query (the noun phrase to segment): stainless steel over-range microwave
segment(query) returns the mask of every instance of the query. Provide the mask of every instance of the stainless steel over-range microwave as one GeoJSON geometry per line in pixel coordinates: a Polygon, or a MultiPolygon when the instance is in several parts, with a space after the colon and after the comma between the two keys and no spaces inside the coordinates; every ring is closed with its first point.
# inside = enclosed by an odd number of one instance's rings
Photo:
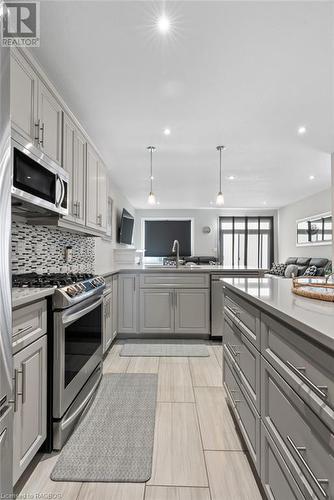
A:
{"type": "Polygon", "coordinates": [[[28,147],[23,146],[14,140],[12,140],[12,195],[14,199],[12,205],[16,212],[29,212],[33,214],[41,215],[46,212],[54,212],[64,215],[68,215],[68,195],[69,177],[65,170],[55,165],[50,165],[43,157],[43,153],[37,156],[30,151],[28,147]]]}

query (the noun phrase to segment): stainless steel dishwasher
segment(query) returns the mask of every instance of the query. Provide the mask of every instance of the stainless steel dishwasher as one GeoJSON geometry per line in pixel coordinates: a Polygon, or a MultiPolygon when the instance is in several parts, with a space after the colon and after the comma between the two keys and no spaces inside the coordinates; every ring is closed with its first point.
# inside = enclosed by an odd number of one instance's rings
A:
{"type": "Polygon", "coordinates": [[[219,281],[225,276],[213,274],[211,277],[211,337],[222,337],[223,333],[223,290],[222,281],[219,281]]]}

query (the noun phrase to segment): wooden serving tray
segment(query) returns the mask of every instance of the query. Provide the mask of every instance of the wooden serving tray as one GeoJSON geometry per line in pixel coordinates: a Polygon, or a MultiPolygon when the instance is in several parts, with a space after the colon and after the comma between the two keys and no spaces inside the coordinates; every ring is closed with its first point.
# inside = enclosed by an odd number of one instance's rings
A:
{"type": "Polygon", "coordinates": [[[301,296],[325,301],[330,302],[334,302],[334,283],[328,283],[329,278],[333,276],[332,274],[325,278],[323,277],[313,277],[307,278],[305,277],[293,278],[292,283],[292,292],[296,294],[301,296]]]}

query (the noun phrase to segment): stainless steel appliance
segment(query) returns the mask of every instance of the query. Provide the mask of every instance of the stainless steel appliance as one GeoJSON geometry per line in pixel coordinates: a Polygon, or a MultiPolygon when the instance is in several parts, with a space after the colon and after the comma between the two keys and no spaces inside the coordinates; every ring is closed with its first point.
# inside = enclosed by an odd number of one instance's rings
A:
{"type": "Polygon", "coordinates": [[[103,292],[105,288],[105,279],[87,273],[75,274],[43,274],[31,273],[13,276],[13,287],[56,287],[52,299],[53,333],[52,376],[53,382],[51,386],[53,391],[52,404],[52,431],[53,435],[52,444],[53,449],[61,449],[81,415],[91,401],[102,377],[102,363],[103,349],[102,345],[103,323],[103,292]]]}
{"type": "Polygon", "coordinates": [[[12,396],[12,359],[11,332],[12,322],[11,311],[10,256],[11,200],[10,192],[11,188],[11,163],[9,94],[10,90],[9,71],[9,49],[0,46],[0,236],[0,345],[0,494],[2,498],[8,497],[12,493],[13,433],[13,409],[11,404],[12,396]]]}
{"type": "Polygon", "coordinates": [[[222,282],[220,281],[223,276],[221,275],[212,275],[211,280],[211,337],[222,337],[223,333],[223,291],[222,282]]]}
{"type": "Polygon", "coordinates": [[[30,144],[22,145],[12,137],[12,201],[13,213],[40,217],[47,212],[56,213],[64,215],[68,215],[68,188],[69,178],[67,172],[57,165],[45,161],[42,153],[37,154],[30,144]]]}
{"type": "Polygon", "coordinates": [[[57,289],[53,297],[54,321],[53,390],[53,449],[60,449],[73,429],[75,424],[94,394],[102,376],[102,363],[103,349],[102,344],[103,322],[103,315],[102,298],[105,282],[102,277],[96,277],[57,289]]]}

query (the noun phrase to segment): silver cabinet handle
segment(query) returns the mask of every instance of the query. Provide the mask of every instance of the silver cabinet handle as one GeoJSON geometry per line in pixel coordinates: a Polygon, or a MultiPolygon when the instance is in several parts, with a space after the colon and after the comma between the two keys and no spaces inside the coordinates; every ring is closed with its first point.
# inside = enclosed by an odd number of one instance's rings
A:
{"type": "Polygon", "coordinates": [[[80,218],[81,214],[80,216],[81,212],[81,208],[80,201],[78,201],[77,204],[77,217],[80,218]]]}
{"type": "Polygon", "coordinates": [[[134,276],[133,281],[133,291],[136,292],[136,279],[134,276]]]}
{"type": "Polygon", "coordinates": [[[38,119],[38,120],[35,124],[35,135],[34,139],[39,145],[40,139],[39,141],[40,125],[40,119],[38,119]]]}
{"type": "Polygon", "coordinates": [[[102,216],[100,213],[97,217],[97,225],[102,226],[102,216]]]}
{"type": "MultiPolygon", "coordinates": [[[[22,374],[23,376],[23,372],[17,369],[14,369],[14,376],[13,381],[14,379],[13,389],[14,399],[9,401],[9,403],[12,403],[14,408],[14,412],[18,411],[17,410],[18,395],[22,395],[23,390],[20,394],[18,391],[18,378],[19,374],[22,374]]],[[[23,383],[23,378],[22,380],[22,385],[23,383]]]]}
{"type": "Polygon", "coordinates": [[[39,140],[41,146],[44,147],[44,139],[45,125],[43,121],[41,128],[40,126],[41,138],[39,140]]]}
{"type": "Polygon", "coordinates": [[[288,435],[287,434],[287,439],[292,448],[294,452],[298,457],[300,461],[303,465],[312,479],[324,498],[328,498],[328,496],[326,492],[322,486],[322,484],[326,484],[326,485],[330,484],[328,479],[320,479],[316,477],[310,468],[308,464],[304,458],[301,453],[301,451],[306,451],[306,447],[297,447],[292,438],[288,435]]]}
{"type": "Polygon", "coordinates": [[[241,353],[242,352],[238,351],[233,350],[236,348],[240,348],[243,346],[239,345],[234,345],[228,344],[228,346],[234,357],[236,357],[240,355],[241,353]]]}
{"type": "Polygon", "coordinates": [[[178,298],[177,291],[175,291],[175,308],[179,307],[178,306],[178,298]]]}
{"type": "Polygon", "coordinates": [[[7,432],[7,428],[5,428],[1,434],[0,437],[0,446],[1,446],[6,436],[7,432]]]}
{"type": "Polygon", "coordinates": [[[21,334],[28,331],[32,329],[34,327],[31,325],[29,325],[23,328],[20,328],[18,329],[16,334],[14,335],[21,334]]]}
{"type": "Polygon", "coordinates": [[[73,202],[73,215],[74,217],[78,217],[78,211],[77,202],[73,202]]]}
{"type": "Polygon", "coordinates": [[[291,370],[292,371],[298,376],[300,377],[303,382],[307,385],[322,399],[327,399],[328,397],[327,390],[328,392],[328,386],[316,386],[303,372],[307,371],[304,367],[300,367],[298,368],[288,361],[286,361],[286,363],[291,370]]]}

